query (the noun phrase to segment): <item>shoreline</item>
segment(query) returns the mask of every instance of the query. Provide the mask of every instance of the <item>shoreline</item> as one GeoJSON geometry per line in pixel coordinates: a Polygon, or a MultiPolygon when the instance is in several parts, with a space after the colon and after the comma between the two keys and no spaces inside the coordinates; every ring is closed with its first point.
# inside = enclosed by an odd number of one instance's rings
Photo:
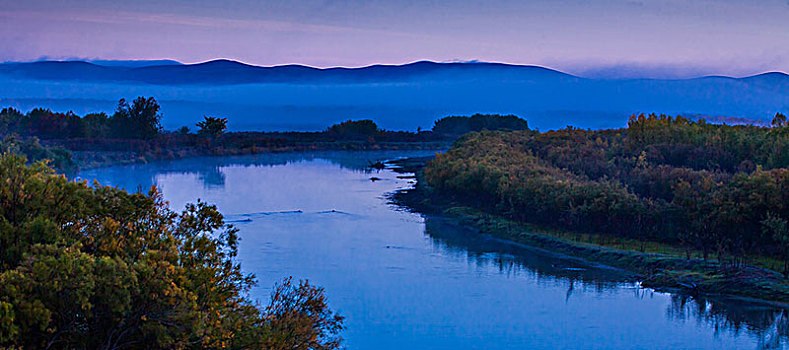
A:
{"type": "Polygon", "coordinates": [[[83,170],[100,168],[119,165],[144,164],[155,161],[172,160],[210,156],[216,157],[275,153],[321,151],[355,151],[402,150],[439,150],[448,148],[447,142],[431,141],[391,142],[381,142],[373,143],[350,141],[318,142],[295,143],[291,145],[274,147],[247,147],[243,148],[222,146],[207,148],[180,148],[142,152],[132,151],[104,150],[73,150],[60,145],[72,153],[72,158],[77,166],[76,172],[83,170]]]}
{"type": "Polygon", "coordinates": [[[420,173],[429,157],[393,161],[393,171],[416,174],[416,184],[412,189],[397,191],[390,196],[391,202],[411,212],[448,218],[481,234],[489,235],[495,239],[514,244],[520,244],[581,260],[592,265],[598,265],[631,273],[639,282],[641,286],[661,292],[679,293],[684,295],[731,299],[789,309],[789,285],[780,273],[768,269],[750,265],[736,270],[721,269],[716,262],[694,258],[689,260],[682,257],[664,254],[627,250],[569,239],[556,234],[559,230],[513,221],[500,216],[475,209],[435,192],[426,185],[420,173]]]}

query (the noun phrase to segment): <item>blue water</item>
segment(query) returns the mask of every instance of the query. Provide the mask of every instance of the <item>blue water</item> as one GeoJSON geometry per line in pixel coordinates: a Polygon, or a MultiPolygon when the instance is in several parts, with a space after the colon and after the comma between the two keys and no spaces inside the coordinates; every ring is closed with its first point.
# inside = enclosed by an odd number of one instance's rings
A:
{"type": "Polygon", "coordinates": [[[259,283],[250,296],[266,304],[272,285],[288,276],[308,280],[325,288],[331,307],[346,317],[345,344],[349,349],[785,349],[789,324],[785,310],[727,300],[694,299],[640,288],[627,273],[605,268],[597,268],[572,259],[500,241],[467,230],[446,219],[413,214],[388,203],[387,194],[412,185],[412,179],[400,178],[392,170],[370,171],[365,169],[370,162],[431,152],[326,152],[322,153],[290,153],[236,157],[200,158],[96,169],[82,172],[81,177],[132,190],[158,186],[172,207],[178,209],[199,198],[215,204],[240,230],[241,240],[239,256],[244,270],[256,274],[259,283]]]}

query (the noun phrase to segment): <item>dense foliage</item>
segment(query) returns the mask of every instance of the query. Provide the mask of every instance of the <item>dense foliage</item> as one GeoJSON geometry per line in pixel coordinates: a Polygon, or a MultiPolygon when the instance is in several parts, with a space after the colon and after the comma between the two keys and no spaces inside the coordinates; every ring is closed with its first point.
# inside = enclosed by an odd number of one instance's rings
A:
{"type": "Polygon", "coordinates": [[[789,206],[789,130],[781,121],[773,127],[715,125],[678,117],[638,115],[630,118],[627,129],[587,131],[570,128],[542,133],[532,131],[471,133],[458,140],[450,151],[437,157],[425,170],[426,181],[441,193],[452,195],[474,205],[524,221],[581,231],[603,233],[623,237],[664,242],[702,251],[705,258],[715,252],[721,260],[736,266],[749,256],[760,255],[787,258],[789,206]]]}
{"type": "Polygon", "coordinates": [[[261,310],[244,296],[253,284],[253,276],[242,273],[236,258],[238,237],[235,229],[226,225],[216,208],[203,202],[188,205],[181,213],[172,212],[154,187],[148,194],[126,192],[116,188],[69,181],[40,162],[29,166],[22,156],[5,154],[0,157],[0,177],[5,180],[0,188],[0,348],[116,349],[195,348],[329,349],[338,347],[342,319],[328,309],[321,289],[304,282],[294,286],[289,280],[276,287],[269,306],[261,310]]]}
{"type": "Polygon", "coordinates": [[[475,114],[471,117],[461,116],[448,116],[435,121],[432,131],[435,134],[444,137],[457,137],[469,132],[487,130],[491,131],[498,130],[528,130],[528,126],[527,121],[514,115],[497,115],[475,114]]]}

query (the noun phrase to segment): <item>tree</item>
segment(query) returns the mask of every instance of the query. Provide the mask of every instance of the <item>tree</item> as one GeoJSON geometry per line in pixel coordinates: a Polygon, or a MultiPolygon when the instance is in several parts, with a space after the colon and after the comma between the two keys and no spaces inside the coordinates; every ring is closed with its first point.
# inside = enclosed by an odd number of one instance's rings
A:
{"type": "Polygon", "coordinates": [[[783,271],[785,276],[789,270],[789,223],[784,219],[770,212],[765,219],[761,222],[764,233],[775,240],[777,243],[784,262],[783,271]]]}
{"type": "Polygon", "coordinates": [[[110,136],[111,132],[110,127],[109,118],[106,114],[102,112],[103,113],[91,113],[86,115],[82,118],[85,129],[85,136],[89,138],[105,138],[110,136]]]}
{"type": "Polygon", "coordinates": [[[343,317],[331,312],[328,308],[322,288],[310,285],[308,281],[302,281],[297,285],[293,284],[292,279],[288,278],[281,284],[276,285],[272,293],[270,305],[266,308],[266,313],[272,320],[269,325],[272,333],[278,335],[267,340],[265,348],[270,349],[311,349],[318,350],[338,348],[342,340],[337,335],[342,328],[343,317]]]}
{"type": "Polygon", "coordinates": [[[778,111],[772,120],[771,125],[773,127],[783,127],[787,126],[787,117],[781,113],[779,112],[778,111]]]}
{"type": "Polygon", "coordinates": [[[161,121],[160,106],[156,100],[152,97],[147,98],[143,97],[137,97],[130,105],[125,99],[121,99],[112,118],[112,125],[116,136],[143,139],[152,139],[159,135],[162,129],[160,122],[161,121]]]}
{"type": "Polygon", "coordinates": [[[222,135],[226,131],[228,122],[226,118],[222,118],[214,117],[204,116],[204,120],[196,124],[197,127],[199,127],[198,133],[203,135],[207,135],[213,137],[217,137],[222,135]]]}

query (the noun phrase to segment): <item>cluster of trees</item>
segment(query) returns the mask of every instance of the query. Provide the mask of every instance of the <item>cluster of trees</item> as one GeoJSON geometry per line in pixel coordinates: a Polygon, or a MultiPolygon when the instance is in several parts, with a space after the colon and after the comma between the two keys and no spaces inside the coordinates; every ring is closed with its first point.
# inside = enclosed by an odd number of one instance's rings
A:
{"type": "Polygon", "coordinates": [[[501,115],[475,114],[470,117],[462,116],[448,116],[435,121],[432,131],[435,134],[444,137],[457,137],[472,131],[492,130],[528,130],[528,125],[527,121],[514,115],[501,115]]]}
{"type": "Polygon", "coordinates": [[[718,125],[661,115],[638,115],[630,118],[626,129],[587,131],[570,128],[542,133],[532,131],[471,133],[461,138],[450,151],[437,157],[425,169],[425,180],[442,193],[453,195],[474,205],[524,221],[555,226],[573,230],[602,233],[635,239],[659,241],[701,251],[705,259],[713,252],[727,264],[738,265],[750,256],[764,255],[787,259],[789,238],[789,129],[784,121],[771,127],[718,125]]]}
{"type": "MultiPolygon", "coordinates": [[[[420,127],[415,135],[425,134],[429,139],[454,139],[471,131],[494,130],[529,130],[527,121],[514,115],[482,114],[475,114],[471,116],[449,116],[438,119],[430,131],[423,132],[420,127]]],[[[330,126],[326,131],[328,135],[349,138],[358,138],[380,136],[398,134],[410,134],[405,132],[397,133],[380,129],[373,120],[365,119],[361,120],[349,120],[330,126]]]]}
{"type": "Polygon", "coordinates": [[[343,137],[365,137],[374,136],[381,131],[375,122],[368,119],[362,120],[349,120],[330,126],[327,130],[327,134],[343,137]]]}
{"type": "Polygon", "coordinates": [[[0,348],[112,349],[199,348],[330,349],[339,347],[343,319],[328,308],[322,290],[306,282],[294,283],[289,279],[276,286],[268,306],[260,309],[245,296],[255,277],[242,273],[236,258],[239,238],[234,228],[225,224],[222,216],[214,206],[201,202],[189,205],[180,213],[173,212],[154,187],[148,194],[126,192],[116,188],[68,180],[40,162],[28,166],[24,157],[7,154],[0,155],[0,176],[5,180],[0,189],[0,348]]]}

